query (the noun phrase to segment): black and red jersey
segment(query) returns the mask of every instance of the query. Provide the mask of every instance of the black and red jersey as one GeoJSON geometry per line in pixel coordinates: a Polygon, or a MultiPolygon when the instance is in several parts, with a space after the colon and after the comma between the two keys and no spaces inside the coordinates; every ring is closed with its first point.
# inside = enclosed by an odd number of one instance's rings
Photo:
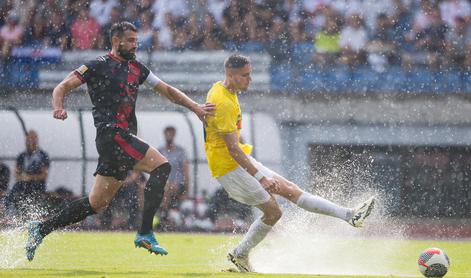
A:
{"type": "Polygon", "coordinates": [[[135,112],[135,107],[139,85],[143,83],[149,75],[150,71],[146,66],[135,60],[124,61],[109,53],[107,55],[98,57],[98,58],[83,65],[74,71],[75,75],[82,80],[83,83],[87,83],[88,90],[93,106],[93,114],[95,127],[99,129],[112,126],[121,128],[134,134],[137,134],[137,122],[135,112]]]}

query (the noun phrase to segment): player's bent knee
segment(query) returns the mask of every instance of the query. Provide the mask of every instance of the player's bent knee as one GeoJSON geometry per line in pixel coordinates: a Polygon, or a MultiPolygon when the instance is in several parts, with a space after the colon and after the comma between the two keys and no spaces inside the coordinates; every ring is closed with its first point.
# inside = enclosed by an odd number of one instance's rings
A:
{"type": "Polygon", "coordinates": [[[278,222],[278,221],[282,216],[282,212],[281,208],[277,206],[278,207],[274,207],[264,213],[264,217],[263,217],[265,221],[263,221],[267,224],[273,225],[278,222]]]}

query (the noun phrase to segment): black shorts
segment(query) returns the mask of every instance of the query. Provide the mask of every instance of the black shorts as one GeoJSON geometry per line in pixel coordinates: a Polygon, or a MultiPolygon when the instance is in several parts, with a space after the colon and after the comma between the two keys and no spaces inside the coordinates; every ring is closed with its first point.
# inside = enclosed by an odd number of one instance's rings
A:
{"type": "Polygon", "coordinates": [[[125,180],[128,171],[133,169],[133,168],[139,161],[143,159],[149,147],[149,145],[134,135],[118,127],[107,127],[97,131],[96,143],[96,147],[99,155],[99,159],[96,171],[94,175],[110,176],[115,178],[118,180],[125,180]]]}

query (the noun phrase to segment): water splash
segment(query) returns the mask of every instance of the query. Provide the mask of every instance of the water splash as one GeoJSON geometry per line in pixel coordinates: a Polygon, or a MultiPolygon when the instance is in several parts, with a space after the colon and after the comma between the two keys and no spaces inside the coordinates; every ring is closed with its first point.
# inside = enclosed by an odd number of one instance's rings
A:
{"type": "Polygon", "coordinates": [[[20,204],[22,208],[21,212],[10,208],[7,212],[5,218],[7,222],[5,227],[0,226],[0,268],[9,269],[15,268],[26,262],[25,249],[24,249],[27,237],[26,226],[29,221],[42,219],[45,215],[46,209],[40,205],[33,202],[33,199],[27,197],[24,201],[20,204]]]}
{"type": "Polygon", "coordinates": [[[11,269],[16,267],[21,263],[26,261],[24,250],[24,245],[26,241],[26,235],[23,229],[18,227],[10,229],[0,230],[0,246],[1,250],[0,255],[0,268],[7,269],[11,269]]]}
{"type": "Polygon", "coordinates": [[[405,248],[404,227],[394,219],[389,217],[391,204],[391,197],[389,193],[383,192],[375,182],[370,167],[371,163],[362,163],[353,158],[349,163],[316,173],[311,173],[312,183],[306,190],[347,207],[353,207],[375,194],[377,200],[376,208],[365,223],[365,227],[361,229],[354,228],[344,221],[336,218],[314,214],[303,210],[290,203],[284,203],[284,215],[272,232],[261,245],[255,248],[251,255],[252,264],[257,272],[270,273],[315,274],[332,275],[385,275],[416,276],[416,268],[411,268],[410,272],[405,272],[398,266],[402,263],[397,251],[405,248]]]}

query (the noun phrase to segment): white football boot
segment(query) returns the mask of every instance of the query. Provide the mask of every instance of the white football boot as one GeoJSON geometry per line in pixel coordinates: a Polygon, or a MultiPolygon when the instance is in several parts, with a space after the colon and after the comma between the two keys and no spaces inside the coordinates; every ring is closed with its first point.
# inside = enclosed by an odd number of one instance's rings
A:
{"type": "Polygon", "coordinates": [[[355,227],[362,227],[365,219],[369,216],[371,212],[374,207],[375,201],[375,197],[373,196],[353,209],[353,214],[352,216],[347,222],[351,225],[355,227]]]}
{"type": "Polygon", "coordinates": [[[234,252],[233,251],[229,253],[228,253],[227,257],[229,261],[233,263],[237,268],[240,272],[254,272],[254,271],[249,261],[248,256],[235,256],[234,252]]]}

